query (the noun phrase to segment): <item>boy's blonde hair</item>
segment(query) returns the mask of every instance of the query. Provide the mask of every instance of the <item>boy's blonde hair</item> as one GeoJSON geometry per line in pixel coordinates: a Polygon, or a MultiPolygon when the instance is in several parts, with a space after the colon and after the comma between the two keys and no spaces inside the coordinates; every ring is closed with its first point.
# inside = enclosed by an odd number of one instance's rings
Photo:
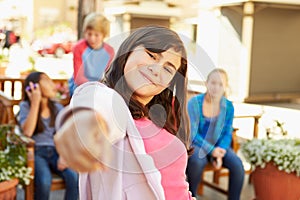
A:
{"type": "Polygon", "coordinates": [[[94,30],[98,32],[101,32],[104,36],[104,37],[108,36],[108,35],[110,31],[110,23],[106,17],[99,13],[89,13],[85,18],[83,24],[83,32],[84,32],[89,29],[94,30]]]}

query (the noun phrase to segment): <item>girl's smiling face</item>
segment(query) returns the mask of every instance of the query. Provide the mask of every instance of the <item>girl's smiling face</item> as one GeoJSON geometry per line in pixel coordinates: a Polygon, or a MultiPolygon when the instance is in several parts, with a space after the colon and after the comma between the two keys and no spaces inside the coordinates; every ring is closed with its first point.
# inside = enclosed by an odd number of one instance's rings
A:
{"type": "Polygon", "coordinates": [[[133,51],[128,58],[124,68],[124,76],[127,83],[130,88],[133,92],[133,96],[141,103],[145,105],[156,95],[162,92],[170,83],[175,75],[181,64],[181,55],[172,48],[169,49],[161,53],[154,53],[148,50],[142,46],[137,46],[133,51]]]}

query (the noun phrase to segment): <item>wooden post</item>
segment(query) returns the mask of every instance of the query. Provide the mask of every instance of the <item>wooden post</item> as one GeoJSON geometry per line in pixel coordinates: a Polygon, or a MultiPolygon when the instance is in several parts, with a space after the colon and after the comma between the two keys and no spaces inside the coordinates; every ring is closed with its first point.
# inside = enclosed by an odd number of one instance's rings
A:
{"type": "Polygon", "coordinates": [[[77,25],[77,38],[78,40],[82,38],[83,36],[82,30],[83,26],[83,23],[84,19],[89,13],[94,12],[96,11],[97,3],[96,5],[96,0],[79,0],[78,4],[78,8],[77,25]]]}

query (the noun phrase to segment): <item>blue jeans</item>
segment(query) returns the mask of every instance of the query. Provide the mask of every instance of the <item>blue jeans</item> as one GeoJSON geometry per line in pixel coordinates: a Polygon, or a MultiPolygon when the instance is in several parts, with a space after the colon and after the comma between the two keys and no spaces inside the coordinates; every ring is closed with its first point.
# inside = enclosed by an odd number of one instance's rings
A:
{"type": "Polygon", "coordinates": [[[52,179],[52,172],[63,178],[65,182],[66,188],[65,196],[64,200],[77,200],[79,195],[78,192],[78,174],[75,172],[67,168],[62,171],[58,170],[57,166],[57,162],[59,157],[57,152],[53,146],[35,146],[35,173],[34,182],[35,186],[34,197],[35,200],[41,200],[41,199],[45,200],[49,199],[52,179]]]}
{"type": "MultiPolygon", "coordinates": [[[[222,167],[228,168],[230,173],[229,174],[229,178],[228,199],[231,200],[239,200],[244,180],[244,169],[241,161],[239,157],[234,153],[232,149],[228,149],[223,159],[223,163],[222,167]]],[[[199,147],[195,146],[193,155],[188,159],[188,163],[186,173],[189,184],[189,188],[192,193],[192,195],[196,197],[198,184],[201,180],[203,171],[208,162],[211,160],[211,156],[203,154],[203,152],[199,147]]]]}

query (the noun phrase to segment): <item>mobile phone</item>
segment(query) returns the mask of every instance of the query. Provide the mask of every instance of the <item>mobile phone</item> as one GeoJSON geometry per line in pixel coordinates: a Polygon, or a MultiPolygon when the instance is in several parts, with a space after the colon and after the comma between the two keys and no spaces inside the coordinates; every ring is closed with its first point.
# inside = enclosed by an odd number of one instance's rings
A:
{"type": "MultiPolygon", "coordinates": [[[[31,90],[30,86],[28,86],[26,87],[26,91],[27,91],[31,92],[31,90]]],[[[36,85],[38,84],[34,83],[34,89],[36,89],[36,85]]]]}

